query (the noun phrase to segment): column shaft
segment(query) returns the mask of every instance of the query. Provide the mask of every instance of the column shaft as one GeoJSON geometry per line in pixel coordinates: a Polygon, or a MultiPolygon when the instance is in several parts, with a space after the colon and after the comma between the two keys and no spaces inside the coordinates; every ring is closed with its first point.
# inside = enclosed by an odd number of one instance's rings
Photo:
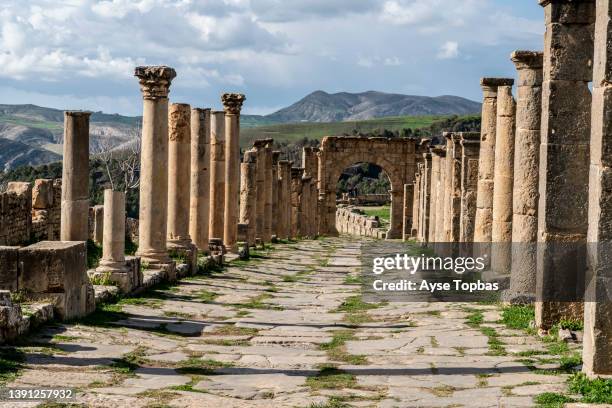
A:
{"type": "Polygon", "coordinates": [[[104,225],[103,252],[98,271],[103,272],[122,272],[126,270],[125,259],[125,193],[106,189],[104,192],[104,225]]]}
{"type": "Polygon", "coordinates": [[[273,189],[272,150],[271,143],[264,148],[264,197],[265,201],[264,214],[264,226],[262,238],[264,242],[270,242],[272,237],[272,217],[273,189]]]}
{"type": "Polygon", "coordinates": [[[474,231],[476,211],[476,198],[478,182],[478,175],[480,144],[480,135],[477,133],[461,133],[461,203],[460,226],[460,234],[459,241],[463,243],[472,243],[474,238],[474,231]]]}
{"type": "Polygon", "coordinates": [[[244,153],[243,163],[241,165],[240,201],[240,224],[247,224],[247,240],[249,245],[255,245],[256,231],[257,199],[257,154],[256,150],[249,150],[244,153]]]}
{"type": "Polygon", "coordinates": [[[190,212],[189,233],[192,240],[199,250],[204,251],[208,251],[210,200],[210,120],[210,109],[205,109],[193,108],[191,111],[191,173],[190,212]]]}
{"type": "Polygon", "coordinates": [[[222,240],[224,235],[225,201],[225,125],[224,111],[213,111],[211,114],[211,154],[210,193],[209,238],[217,238],[222,240]]]}
{"type": "Polygon", "coordinates": [[[63,157],[62,184],[61,215],[61,228],[60,241],[88,241],[89,189],[89,112],[67,111],[64,115],[64,134],[63,157]]]}
{"type": "Polygon", "coordinates": [[[135,73],[139,80],[144,100],[143,108],[141,151],[140,186],[139,230],[139,245],[137,255],[145,262],[152,264],[166,264],[171,262],[167,252],[166,244],[167,226],[168,192],[168,95],[170,83],[177,73],[172,68],[161,66],[137,67],[135,73]]]}
{"type": "Polygon", "coordinates": [[[412,223],[413,214],[413,210],[412,205],[414,201],[414,184],[404,184],[403,199],[403,227],[402,238],[404,242],[410,239],[412,223]]]}

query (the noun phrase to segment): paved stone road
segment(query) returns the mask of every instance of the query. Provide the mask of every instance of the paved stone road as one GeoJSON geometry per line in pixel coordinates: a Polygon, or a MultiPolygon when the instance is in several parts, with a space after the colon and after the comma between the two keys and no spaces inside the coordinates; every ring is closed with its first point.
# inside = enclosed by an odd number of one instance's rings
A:
{"type": "MultiPolygon", "coordinates": [[[[357,283],[360,241],[338,238],[279,245],[263,257],[244,263],[235,263],[220,273],[183,280],[176,286],[163,288],[112,306],[79,323],[47,327],[18,349],[26,353],[26,367],[8,386],[68,386],[78,389],[78,404],[103,407],[368,407],[505,407],[533,406],[532,395],[565,390],[565,375],[546,375],[517,361],[546,348],[541,341],[496,323],[499,318],[498,306],[450,303],[393,303],[375,306],[361,303],[357,283]],[[476,312],[484,318],[477,328],[467,322],[476,312]]],[[[535,368],[556,368],[551,362],[535,368]]],[[[4,406],[36,406],[36,403],[25,404],[4,406]]]]}

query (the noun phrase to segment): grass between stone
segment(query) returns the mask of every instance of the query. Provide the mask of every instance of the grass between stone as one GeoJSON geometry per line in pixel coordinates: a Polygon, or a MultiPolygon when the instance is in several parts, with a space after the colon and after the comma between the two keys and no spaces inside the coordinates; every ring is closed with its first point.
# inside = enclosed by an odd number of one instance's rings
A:
{"type": "Polygon", "coordinates": [[[354,365],[364,365],[369,363],[365,355],[354,355],[347,352],[346,347],[346,341],[356,340],[353,330],[340,330],[332,332],[333,336],[330,342],[321,344],[319,348],[325,351],[330,360],[344,362],[354,365]]]}
{"type": "Polygon", "coordinates": [[[506,355],[507,353],[502,342],[498,339],[498,334],[494,328],[481,325],[484,323],[484,316],[481,310],[470,308],[464,308],[465,311],[470,313],[467,317],[467,325],[473,328],[480,330],[482,334],[488,337],[488,343],[489,351],[486,355],[499,356],[506,355]]]}
{"type": "Polygon", "coordinates": [[[308,377],[305,384],[313,390],[355,388],[357,385],[356,377],[352,374],[334,367],[323,367],[316,376],[308,377]]]}
{"type": "Polygon", "coordinates": [[[561,408],[567,403],[577,402],[591,404],[612,404],[612,379],[604,379],[600,378],[590,379],[583,373],[576,373],[571,376],[567,380],[569,391],[574,396],[570,396],[560,393],[556,393],[548,392],[537,395],[534,400],[539,407],[544,408],[561,408]]]}

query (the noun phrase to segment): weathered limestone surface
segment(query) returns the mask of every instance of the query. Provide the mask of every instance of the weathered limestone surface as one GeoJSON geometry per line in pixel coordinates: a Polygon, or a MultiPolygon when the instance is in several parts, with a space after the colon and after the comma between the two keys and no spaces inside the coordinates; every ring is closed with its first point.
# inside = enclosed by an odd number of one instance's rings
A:
{"type": "Polygon", "coordinates": [[[163,66],[136,67],[135,74],[139,79],[143,100],[143,108],[141,154],[139,222],[139,245],[137,255],[144,261],[150,264],[167,264],[171,262],[167,252],[166,242],[167,236],[168,182],[168,95],[171,82],[176,76],[174,69],[163,66]]]}
{"type": "Polygon", "coordinates": [[[430,232],[431,191],[432,175],[432,154],[428,152],[422,154],[423,161],[422,164],[422,172],[420,180],[421,184],[420,204],[419,217],[420,215],[419,228],[419,234],[422,242],[427,242],[430,232]]]}
{"type": "Polygon", "coordinates": [[[60,318],[65,320],[80,317],[92,312],[95,308],[93,288],[88,278],[86,270],[86,247],[84,242],[48,241],[43,241],[33,245],[19,249],[19,258],[22,268],[18,282],[18,289],[28,291],[28,296],[34,299],[49,299],[54,303],[56,312],[60,318]]]}
{"type": "Polygon", "coordinates": [[[302,180],[304,169],[300,168],[291,168],[291,188],[290,192],[291,196],[291,206],[290,233],[291,237],[299,237],[299,225],[302,215],[301,213],[300,198],[302,194],[302,180]]]}
{"type": "Polygon", "coordinates": [[[540,1],[545,10],[546,26],[544,57],[544,73],[542,95],[542,118],[539,177],[538,232],[538,258],[536,288],[536,325],[541,329],[548,329],[563,318],[578,319],[583,315],[582,299],[584,284],[585,256],[577,252],[586,241],[587,228],[588,186],[584,179],[589,171],[589,149],[591,110],[591,93],[588,86],[592,78],[593,39],[595,15],[595,0],[575,1],[547,1],[540,1]]]}
{"type": "Polygon", "coordinates": [[[237,252],[237,226],[239,219],[239,201],[240,193],[239,189],[240,177],[240,148],[239,144],[240,134],[240,113],[245,97],[243,94],[230,93],[222,94],[222,100],[225,112],[225,175],[226,179],[225,184],[224,213],[224,243],[231,250],[237,252]]]}
{"type": "Polygon", "coordinates": [[[167,247],[171,250],[187,249],[192,245],[189,233],[190,193],[190,174],[191,154],[190,150],[191,144],[190,138],[191,128],[190,120],[191,116],[191,109],[189,104],[171,104],[169,110],[169,118],[168,149],[169,153],[168,162],[168,214],[167,247]]]}
{"type": "Polygon", "coordinates": [[[256,178],[257,162],[257,153],[254,149],[244,152],[243,162],[241,165],[240,202],[240,223],[247,225],[246,241],[252,246],[255,245],[256,231],[257,205],[257,182],[256,178]]]}
{"type": "Polygon", "coordinates": [[[32,234],[32,191],[29,183],[15,182],[8,182],[7,191],[0,194],[0,245],[20,245],[29,242],[32,234]]]}
{"type": "Polygon", "coordinates": [[[97,205],[89,208],[89,228],[88,226],[89,234],[89,238],[95,242],[101,245],[103,241],[104,209],[104,205],[97,205]]]}
{"type": "Polygon", "coordinates": [[[459,242],[461,195],[461,161],[460,136],[453,132],[445,134],[447,142],[446,149],[446,165],[444,203],[444,234],[448,243],[455,243],[459,242]]]}
{"type": "Polygon", "coordinates": [[[274,197],[273,194],[273,169],[272,171],[273,155],[272,144],[269,142],[263,150],[264,155],[263,158],[264,184],[264,222],[262,238],[264,242],[270,242],[272,237],[272,215],[273,217],[272,209],[274,197]]]}
{"type": "Polygon", "coordinates": [[[432,243],[436,242],[437,238],[436,226],[438,221],[437,205],[438,201],[438,188],[440,181],[440,170],[441,154],[443,153],[443,149],[437,148],[432,148],[431,152],[432,156],[432,165],[430,189],[429,221],[429,228],[427,242],[432,243]]]}
{"type": "Polygon", "coordinates": [[[290,238],[291,216],[291,162],[282,159],[279,163],[280,189],[279,200],[279,218],[278,225],[279,229],[278,234],[279,238],[286,239],[290,238]]]}
{"type": "Polygon", "coordinates": [[[494,174],[493,206],[492,211],[492,237],[491,270],[498,275],[506,275],[510,273],[511,263],[511,258],[513,199],[514,156],[515,122],[516,105],[512,93],[512,86],[507,85],[498,87],[496,136],[494,174]]]}
{"type": "Polygon", "coordinates": [[[266,213],[265,209],[266,201],[266,173],[265,169],[266,161],[265,156],[266,154],[265,149],[267,145],[272,143],[273,139],[259,139],[254,142],[254,148],[256,152],[256,165],[257,200],[256,211],[257,216],[256,219],[256,238],[263,239],[266,222],[266,213]]]}
{"type": "Polygon", "coordinates": [[[125,272],[125,193],[106,189],[104,192],[104,226],[103,251],[98,270],[102,272],[125,272]]]}
{"type": "MultiPolygon", "coordinates": [[[[513,86],[514,79],[500,78],[484,78],[480,81],[483,92],[483,98],[481,128],[481,138],[479,160],[479,171],[477,195],[477,206],[475,223],[474,240],[475,243],[490,243],[492,239],[492,221],[493,193],[496,135],[497,111],[497,91],[499,86],[513,86]]],[[[488,251],[484,247],[483,251],[488,251]]]]}
{"type": "Polygon", "coordinates": [[[272,151],[272,197],[273,195],[272,204],[272,221],[271,230],[273,236],[278,237],[278,225],[279,213],[278,215],[279,202],[278,198],[279,190],[278,192],[279,186],[278,165],[281,152],[279,151],[272,151]]]}
{"type": "Polygon", "coordinates": [[[191,175],[189,234],[193,242],[199,250],[204,251],[208,249],[210,201],[210,144],[211,122],[210,109],[192,108],[191,113],[191,175]]]}
{"type": "Polygon", "coordinates": [[[310,238],[310,208],[311,194],[310,196],[312,178],[305,175],[303,175],[301,185],[301,193],[299,197],[299,211],[300,217],[298,218],[297,237],[310,238]]]}
{"type": "Polygon", "coordinates": [[[532,301],[535,294],[536,275],[534,266],[537,262],[537,224],[539,161],[541,122],[542,90],[543,70],[543,53],[530,51],[516,51],[510,56],[518,71],[516,125],[513,198],[512,239],[513,244],[510,286],[509,291],[505,296],[507,301],[514,302],[532,301]]]}
{"type": "Polygon", "coordinates": [[[439,158],[439,171],[438,182],[436,188],[436,196],[435,203],[436,207],[435,212],[436,216],[435,221],[435,236],[434,243],[438,244],[447,242],[447,241],[444,229],[444,212],[446,177],[446,166],[447,154],[446,149],[441,149],[437,151],[439,158]]]}
{"type": "Polygon", "coordinates": [[[612,129],[609,124],[612,113],[612,55],[609,45],[612,40],[612,2],[608,0],[598,0],[597,5],[597,16],[595,30],[595,50],[593,80],[593,102],[590,147],[589,189],[588,214],[587,255],[588,269],[586,283],[583,350],[583,372],[592,377],[599,375],[612,375],[612,295],[610,291],[612,287],[612,262],[610,256],[612,248],[612,182],[612,129]]]}
{"type": "Polygon", "coordinates": [[[469,243],[473,242],[474,236],[478,179],[479,158],[480,148],[480,135],[477,133],[460,133],[461,143],[461,201],[460,224],[459,242],[465,243],[469,243]]]}
{"type": "Polygon", "coordinates": [[[15,293],[18,289],[19,266],[19,258],[18,256],[19,246],[0,246],[0,290],[7,290],[15,293]]]}
{"type": "Polygon", "coordinates": [[[412,209],[412,224],[410,228],[410,237],[416,238],[417,240],[422,242],[424,241],[419,232],[419,226],[420,222],[422,201],[421,199],[422,181],[421,183],[422,168],[422,164],[417,162],[417,171],[415,175],[412,209]]]}
{"type": "Polygon", "coordinates": [[[88,241],[89,188],[89,122],[90,112],[68,111],[64,113],[64,127],[62,179],[61,228],[60,240],[65,241],[88,241]]]}
{"type": "Polygon", "coordinates": [[[210,193],[209,238],[218,238],[223,240],[224,229],[225,187],[225,142],[224,117],[225,115],[223,111],[213,111],[211,114],[211,168],[210,193]]]}

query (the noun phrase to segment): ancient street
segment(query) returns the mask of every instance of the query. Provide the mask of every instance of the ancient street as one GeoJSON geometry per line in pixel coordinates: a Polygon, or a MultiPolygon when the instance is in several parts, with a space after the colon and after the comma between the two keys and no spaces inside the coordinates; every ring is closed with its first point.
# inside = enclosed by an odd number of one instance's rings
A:
{"type": "MultiPolygon", "coordinates": [[[[6,384],[11,387],[71,387],[77,389],[76,403],[88,406],[112,407],[407,407],[424,406],[507,407],[534,406],[533,396],[545,392],[564,392],[566,378],[561,357],[579,346],[560,347],[502,324],[499,305],[456,303],[404,303],[372,304],[361,301],[359,280],[361,240],[343,237],[275,244],[268,250],[254,252],[250,261],[233,260],[225,269],[183,279],[174,285],[158,286],[139,297],[124,298],[117,304],[109,304],[77,322],[52,324],[19,341],[16,351],[24,357],[23,370],[6,384]]],[[[36,402],[0,406],[38,406],[36,402]]]]}

